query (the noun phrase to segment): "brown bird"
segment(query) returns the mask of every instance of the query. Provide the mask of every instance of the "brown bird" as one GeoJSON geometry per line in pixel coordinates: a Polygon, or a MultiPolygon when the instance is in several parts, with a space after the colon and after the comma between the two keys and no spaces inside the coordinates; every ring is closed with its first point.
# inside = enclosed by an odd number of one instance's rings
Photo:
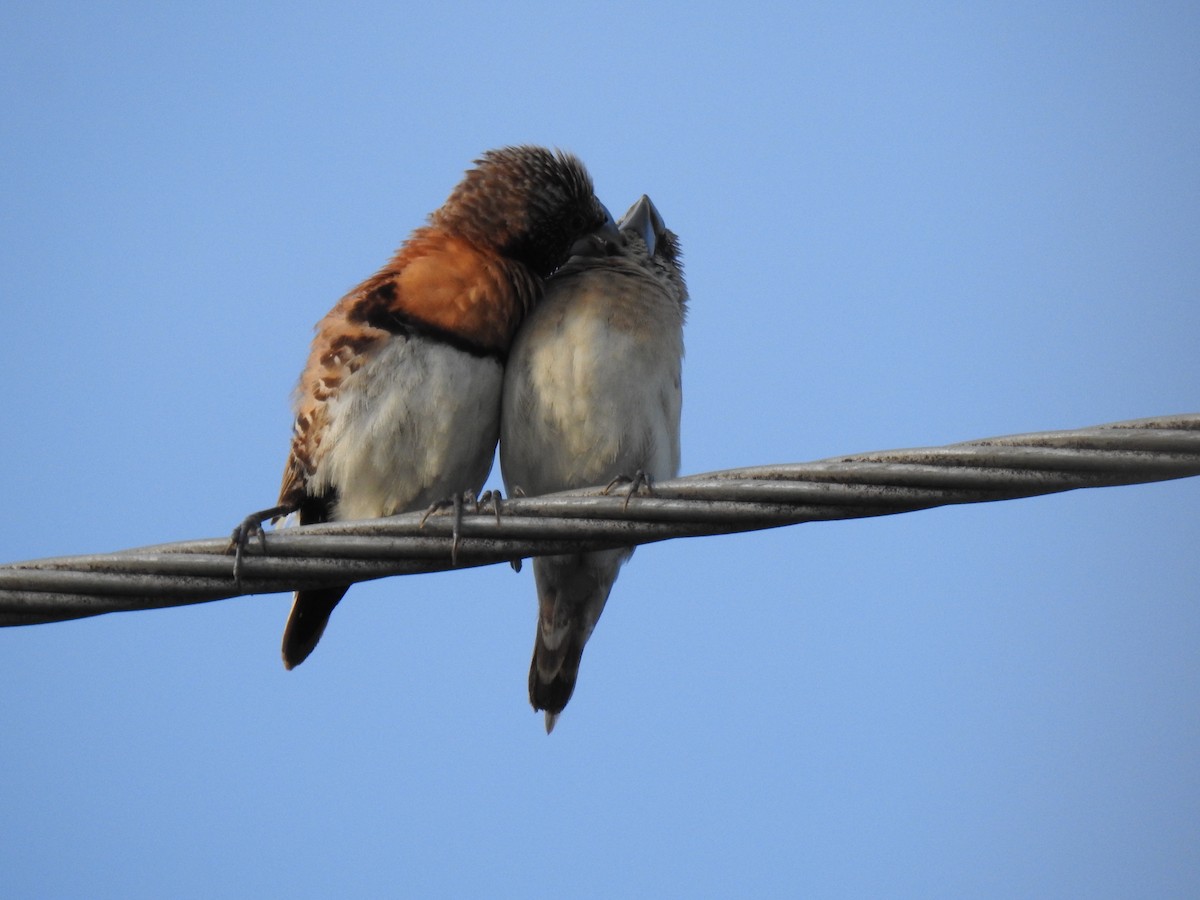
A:
{"type": "MultiPolygon", "coordinates": [[[[645,195],[621,218],[619,240],[597,239],[580,242],[573,257],[548,281],[544,299],[524,323],[513,345],[504,384],[500,456],[505,483],[510,493],[541,494],[628,479],[632,490],[642,479],[674,477],[680,464],[681,365],[687,296],[678,241],[645,195]]],[[[549,733],[575,689],[582,652],[603,610],[621,566],[633,553],[632,547],[534,558],[533,565],[540,609],[529,675],[529,695],[534,710],[544,710],[546,729],[549,733]]]]}
{"type": "MultiPolygon", "coordinates": [[[[297,391],[294,433],[277,506],[249,516],[233,534],[239,557],[249,538],[266,521],[299,511],[300,524],[381,517],[420,509],[481,488],[492,465],[499,429],[500,398],[504,363],[518,324],[540,299],[544,279],[566,260],[574,242],[597,229],[616,235],[610,214],[595,196],[590,175],[575,156],[534,146],[515,146],[486,152],[424,226],[416,229],[381,270],[345,295],[320,322],[297,391]]],[[[297,591],[283,637],[282,655],[288,670],[304,661],[319,641],[330,615],[349,586],[297,591]]]]}

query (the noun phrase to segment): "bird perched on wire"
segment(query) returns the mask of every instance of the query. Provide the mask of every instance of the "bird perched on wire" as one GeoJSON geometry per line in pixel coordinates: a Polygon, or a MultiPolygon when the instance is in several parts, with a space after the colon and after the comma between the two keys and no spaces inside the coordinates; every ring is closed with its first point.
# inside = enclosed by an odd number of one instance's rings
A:
{"type": "MultiPolygon", "coordinates": [[[[504,481],[508,492],[535,495],[629,479],[633,491],[641,480],[676,476],[680,461],[681,364],[687,296],[677,236],[668,230],[650,199],[644,195],[618,223],[620,238],[615,242],[600,236],[577,245],[575,254],[548,282],[543,300],[524,322],[511,351],[504,383],[500,454],[504,481]]],[[[540,557],[533,560],[539,612],[529,679],[530,700],[535,710],[544,710],[548,734],[574,691],[583,649],[604,607],[621,565],[632,555],[632,547],[540,557]]]]}
{"type": "MultiPolygon", "coordinates": [[[[423,226],[416,229],[380,271],[352,290],[320,321],[297,391],[294,432],[277,506],[248,516],[232,537],[240,566],[246,542],[267,521],[298,511],[300,524],[372,518],[417,510],[481,488],[493,462],[498,434],[503,366],[517,326],[542,295],[543,280],[568,258],[573,243],[597,229],[616,237],[615,223],[596,195],[584,165],[575,156],[534,146],[515,146],[486,152],[423,226]]],[[[283,661],[289,670],[305,660],[316,645],[347,586],[297,591],[283,637],[283,661]]]]}

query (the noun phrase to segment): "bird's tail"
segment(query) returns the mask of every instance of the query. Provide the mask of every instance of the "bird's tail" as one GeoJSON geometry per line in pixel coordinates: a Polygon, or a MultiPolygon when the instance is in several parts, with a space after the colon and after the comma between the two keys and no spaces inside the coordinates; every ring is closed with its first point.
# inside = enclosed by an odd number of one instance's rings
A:
{"type": "Polygon", "coordinates": [[[282,654],[285,667],[290,670],[304,661],[311,653],[321,638],[333,610],[350,586],[334,587],[296,591],[293,605],[284,631],[282,643],[282,654]]]}
{"type": "Polygon", "coordinates": [[[573,633],[558,636],[559,646],[551,646],[553,639],[548,640],[539,622],[529,674],[529,687],[530,701],[535,711],[545,711],[545,725],[548,735],[553,729],[558,717],[572,695],[576,684],[584,643],[573,633]]]}
{"type": "Polygon", "coordinates": [[[632,553],[631,549],[622,549],[534,558],[533,565],[538,595],[539,613],[534,650],[529,673],[529,695],[532,708],[545,712],[546,730],[549,734],[575,690],[583,650],[602,612],[621,565],[632,553]]]}

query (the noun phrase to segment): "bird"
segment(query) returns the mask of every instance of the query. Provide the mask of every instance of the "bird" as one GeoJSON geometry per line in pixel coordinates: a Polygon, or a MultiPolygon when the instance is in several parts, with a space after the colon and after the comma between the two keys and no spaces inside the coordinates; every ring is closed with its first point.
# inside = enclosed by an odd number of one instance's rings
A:
{"type": "MultiPolygon", "coordinates": [[[[678,238],[669,230],[649,197],[643,195],[618,222],[619,240],[596,234],[576,245],[574,255],[548,280],[542,301],[521,325],[510,354],[503,387],[500,451],[503,478],[508,494],[536,495],[589,486],[629,482],[631,492],[643,481],[675,477],[680,465],[681,372],[684,324],[688,299],[678,238]]],[[[574,691],[583,650],[602,612],[620,568],[633,554],[632,546],[614,549],[534,557],[533,566],[538,602],[538,618],[528,683],[531,706],[545,715],[545,730],[549,734],[574,691]]]]}
{"type": "MultiPolygon", "coordinates": [[[[266,523],[298,512],[300,524],[374,518],[423,509],[481,489],[493,464],[498,436],[503,367],[518,324],[540,299],[546,278],[568,259],[573,245],[593,232],[618,236],[611,215],[595,194],[593,182],[583,163],[571,153],[524,144],[485,151],[424,225],[416,228],[378,272],[351,290],[320,321],[295,394],[294,428],[277,506],[250,515],[234,530],[235,576],[248,541],[266,523]]],[[[289,670],[303,662],[316,646],[348,585],[297,590],[283,636],[282,657],[289,670]]]]}

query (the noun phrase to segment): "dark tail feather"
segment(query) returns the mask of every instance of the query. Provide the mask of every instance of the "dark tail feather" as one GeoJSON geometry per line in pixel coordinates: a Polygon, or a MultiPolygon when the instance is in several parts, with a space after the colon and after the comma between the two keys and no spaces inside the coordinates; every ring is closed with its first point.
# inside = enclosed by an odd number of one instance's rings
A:
{"type": "Polygon", "coordinates": [[[294,602],[284,631],[282,643],[282,655],[285,666],[289,671],[304,661],[311,653],[321,638],[333,610],[350,586],[339,586],[296,592],[294,602]]]}
{"type": "Polygon", "coordinates": [[[545,644],[539,627],[529,674],[529,694],[531,704],[536,711],[544,711],[547,734],[552,731],[558,716],[570,700],[576,685],[584,645],[574,633],[566,639],[566,646],[552,652],[545,644]]]}
{"type": "Polygon", "coordinates": [[[583,651],[603,610],[619,569],[632,553],[632,548],[617,548],[610,550],[534,558],[533,565],[538,594],[538,623],[529,678],[530,701],[535,710],[544,710],[547,734],[551,732],[559,715],[570,700],[575,688],[583,651]]]}

